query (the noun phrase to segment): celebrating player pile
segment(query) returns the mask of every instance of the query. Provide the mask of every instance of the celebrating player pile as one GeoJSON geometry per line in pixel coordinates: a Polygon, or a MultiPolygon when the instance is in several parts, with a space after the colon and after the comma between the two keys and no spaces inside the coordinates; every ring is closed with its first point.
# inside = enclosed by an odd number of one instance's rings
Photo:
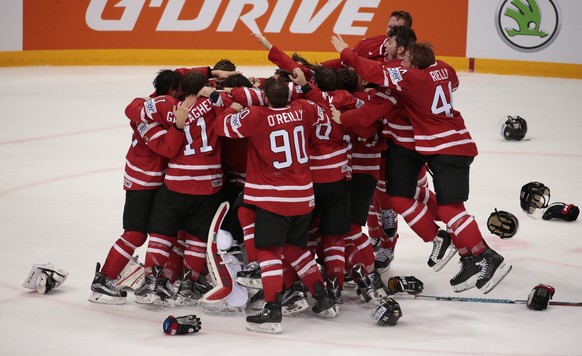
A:
{"type": "MultiPolygon", "coordinates": [[[[388,271],[394,258],[398,213],[423,241],[431,244],[427,265],[437,272],[458,252],[462,270],[449,281],[456,293],[476,287],[488,294],[510,271],[512,266],[486,244],[473,217],[463,207],[469,192],[469,168],[478,151],[459,112],[452,107],[452,93],[459,84],[454,68],[436,59],[429,44],[416,42],[410,14],[398,10],[390,16],[387,35],[364,40],[351,50],[340,36],[332,36],[332,43],[342,58],[315,66],[297,54],[290,57],[260,34],[254,34],[278,69],[271,78],[245,78],[229,60],[222,60],[212,67],[160,71],[154,82],[155,92],[148,97],[135,99],[125,110],[133,131],[132,144],[128,152],[125,177],[124,233],[113,245],[102,268],[98,262],[90,300],[98,303],[121,304],[126,301],[126,289],[134,289],[137,303],[163,305],[198,305],[210,313],[239,314],[247,307],[257,310],[246,317],[248,330],[280,334],[283,316],[310,310],[320,317],[333,318],[339,315],[347,282],[353,280],[359,300],[376,304],[372,319],[379,325],[395,325],[403,313],[398,303],[390,297],[396,293],[421,294],[424,284],[413,276],[395,276],[383,281],[381,273],[388,271]],[[136,263],[132,253],[143,244],[150,235],[144,265],[136,263]],[[432,171],[435,192],[429,191],[426,170],[432,171]],[[367,223],[370,239],[361,229],[367,223]]],[[[167,330],[180,334],[181,319],[170,317],[167,330]]]]}

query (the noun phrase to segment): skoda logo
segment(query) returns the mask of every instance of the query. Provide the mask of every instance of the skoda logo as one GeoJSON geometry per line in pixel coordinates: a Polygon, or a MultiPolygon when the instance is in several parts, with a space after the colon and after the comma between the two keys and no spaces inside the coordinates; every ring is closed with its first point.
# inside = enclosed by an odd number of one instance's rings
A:
{"type": "Polygon", "coordinates": [[[551,44],[557,37],[559,33],[561,25],[561,16],[557,1],[553,0],[505,0],[500,2],[496,14],[495,22],[497,31],[504,42],[514,49],[524,52],[533,52],[542,50],[551,44]]]}

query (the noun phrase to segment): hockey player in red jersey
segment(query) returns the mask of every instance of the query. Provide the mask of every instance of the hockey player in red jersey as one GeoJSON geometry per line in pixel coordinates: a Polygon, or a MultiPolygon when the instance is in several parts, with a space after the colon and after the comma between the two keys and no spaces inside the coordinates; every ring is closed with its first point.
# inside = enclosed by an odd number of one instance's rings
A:
{"type": "MultiPolygon", "coordinates": [[[[401,10],[396,10],[391,13],[387,24],[386,34],[378,35],[363,39],[353,47],[353,51],[362,57],[374,60],[383,61],[386,55],[385,48],[385,44],[387,40],[387,34],[394,26],[401,26],[412,27],[413,20],[411,15],[409,12],[401,10]]],[[[329,68],[338,69],[348,66],[340,58],[323,62],[322,65],[329,68]]]]}
{"type": "MultiPolygon", "coordinates": [[[[401,67],[385,67],[382,72],[373,71],[376,76],[373,80],[382,84],[394,92],[403,103],[413,128],[415,149],[411,150],[399,146],[399,155],[407,159],[399,163],[407,165],[406,174],[417,176],[426,162],[433,173],[433,179],[438,207],[438,216],[454,232],[451,236],[461,258],[461,270],[450,282],[456,293],[475,287],[488,294],[510,271],[512,266],[504,261],[503,257],[487,246],[473,217],[466,212],[463,202],[468,199],[469,187],[469,167],[477,153],[477,148],[469,133],[459,112],[453,108],[452,93],[458,86],[459,82],[455,70],[445,62],[436,60],[431,46],[427,43],[414,42],[407,47],[401,67]]],[[[427,208],[413,199],[416,189],[406,178],[386,182],[393,199],[393,207],[401,212],[414,213],[418,210],[416,224],[429,228],[435,224],[428,214],[423,213],[427,208]]],[[[345,61],[356,66],[365,64],[369,60],[361,58],[346,46],[340,36],[332,36],[332,42],[345,61]]]]}
{"type": "MultiPolygon", "coordinates": [[[[372,300],[377,301],[386,296],[385,286],[374,264],[374,251],[369,238],[361,229],[366,223],[366,219],[380,170],[381,154],[386,148],[386,139],[379,135],[381,127],[379,120],[366,128],[353,126],[346,130],[350,138],[351,148],[350,152],[351,160],[351,177],[349,181],[350,203],[350,229],[344,236],[346,247],[345,251],[346,261],[346,270],[358,286],[357,292],[361,300],[365,302],[372,300]]],[[[336,74],[346,88],[355,96],[361,99],[360,107],[365,105],[375,93],[375,89],[369,88],[365,90],[363,81],[352,68],[343,68],[336,71],[336,74]]],[[[345,111],[333,105],[333,111],[345,111]]]]}
{"type": "MultiPolygon", "coordinates": [[[[372,248],[366,236],[361,234],[361,227],[357,224],[353,225],[360,230],[355,233],[350,233],[350,205],[348,180],[349,166],[349,137],[340,126],[334,122],[324,125],[320,125],[312,132],[309,142],[309,151],[315,194],[315,206],[313,224],[317,231],[317,235],[321,242],[317,252],[323,263],[323,269],[328,293],[333,300],[335,313],[339,313],[339,307],[343,302],[341,295],[346,267],[346,262],[350,262],[348,270],[353,273],[353,277],[360,286],[358,291],[365,302],[371,299],[370,294],[377,295],[367,274],[374,273],[373,267],[374,257],[372,248]],[[348,255],[349,261],[345,260],[348,255]]],[[[345,90],[338,90],[336,74],[333,70],[322,66],[312,65],[295,53],[292,58],[276,47],[271,45],[265,37],[255,34],[259,41],[269,52],[269,59],[281,69],[290,70],[298,66],[304,74],[312,76],[312,82],[321,90],[325,100],[339,110],[350,110],[362,105],[364,102],[345,90]]],[[[380,290],[382,282],[378,276],[376,284],[380,290]]]]}
{"type": "Polygon", "coordinates": [[[179,146],[171,146],[175,139],[182,139],[183,133],[166,121],[165,113],[170,113],[177,103],[173,95],[179,92],[181,77],[172,70],[161,70],[157,75],[154,81],[155,93],[151,97],[134,99],[128,106],[125,112],[133,131],[132,142],[127,154],[124,178],[124,188],[126,192],[126,199],[123,216],[123,222],[124,232],[111,248],[102,268],[97,263],[97,270],[91,287],[92,293],[89,300],[93,302],[111,304],[121,304],[125,303],[126,292],[120,290],[113,282],[132,259],[133,254],[136,248],[144,244],[147,238],[147,230],[150,213],[157,190],[161,186],[168,161],[167,155],[175,155],[179,146]]]}
{"type": "Polygon", "coordinates": [[[171,283],[162,275],[164,265],[168,259],[170,248],[180,229],[185,229],[186,247],[184,253],[184,276],[176,297],[176,304],[190,304],[202,295],[196,286],[205,267],[206,243],[209,228],[215,212],[221,202],[222,172],[220,158],[220,147],[217,136],[212,128],[216,114],[211,102],[206,98],[198,97],[198,92],[206,83],[206,77],[198,71],[193,71],[186,74],[182,81],[182,89],[187,101],[192,102],[187,111],[183,106],[167,120],[174,121],[174,115],[187,116],[184,133],[180,142],[181,148],[170,160],[164,179],[164,183],[157,193],[149,223],[150,237],[145,262],[145,282],[142,288],[135,291],[136,301],[140,303],[153,303],[169,301],[175,297],[171,283]]]}
{"type": "Polygon", "coordinates": [[[314,103],[322,100],[319,90],[309,85],[301,71],[296,68],[294,81],[301,86],[307,98],[313,98],[314,102],[303,100],[288,102],[289,92],[287,84],[284,80],[271,78],[266,81],[264,87],[269,107],[252,106],[243,110],[241,105],[235,104],[221,115],[214,126],[219,134],[228,137],[249,137],[247,179],[244,190],[244,201],[257,207],[255,227],[255,244],[262,271],[262,279],[266,304],[261,312],[247,317],[247,329],[261,332],[280,333],[282,316],[281,305],[281,293],[283,285],[281,258],[285,249],[285,258],[290,260],[294,268],[302,273],[308,272],[316,280],[304,281],[316,299],[313,311],[319,313],[331,308],[332,303],[324,288],[321,277],[314,260],[306,246],[309,223],[314,203],[313,186],[307,149],[307,140],[314,124],[325,124],[329,122],[329,110],[314,103]]]}
{"type": "MultiPolygon", "coordinates": [[[[384,89],[386,92],[377,93],[367,104],[362,107],[363,113],[359,111],[351,111],[341,115],[341,123],[347,127],[371,125],[377,118],[382,118],[384,128],[381,133],[389,139],[390,147],[401,146],[414,150],[415,144],[414,131],[402,102],[398,102],[392,94],[399,95],[384,89]]],[[[447,262],[453,257],[456,251],[447,232],[439,229],[438,225],[430,226],[414,224],[418,215],[430,212],[430,216],[435,220],[439,220],[435,195],[426,186],[426,174],[424,166],[418,176],[417,186],[414,198],[422,204],[428,207],[428,211],[421,209],[417,212],[404,210],[399,213],[407,212],[402,216],[416,234],[426,242],[433,242],[433,248],[428,263],[435,271],[442,269],[447,262]]],[[[373,82],[383,84],[384,66],[399,66],[409,43],[416,41],[416,35],[411,28],[403,26],[396,26],[389,33],[385,47],[386,57],[384,62],[372,61],[358,57],[358,61],[354,62],[354,68],[361,73],[364,78],[373,82]]],[[[383,262],[379,257],[393,258],[393,251],[397,240],[396,231],[392,232],[388,231],[389,220],[394,218],[389,210],[393,206],[390,194],[377,191],[376,196],[379,202],[383,228],[388,232],[388,239],[381,240],[381,244],[376,263],[380,266],[383,262]],[[391,249],[383,252],[382,248],[391,249]]],[[[401,157],[397,147],[386,151],[385,176],[386,182],[402,179],[406,167],[399,163],[401,157]]],[[[408,174],[405,179],[412,179],[408,174]]]]}
{"type": "MultiPolygon", "coordinates": [[[[325,276],[325,280],[329,295],[333,298],[335,312],[339,312],[339,304],[343,303],[341,296],[345,266],[345,244],[342,236],[347,232],[349,219],[348,212],[349,196],[346,176],[348,171],[348,144],[344,139],[344,131],[341,126],[330,120],[328,123],[319,125],[309,134],[308,147],[311,174],[313,181],[315,205],[311,224],[315,226],[321,239],[320,256],[323,262],[325,276]]],[[[335,74],[332,70],[319,66],[308,67],[296,62],[284,52],[274,46],[263,36],[254,34],[262,45],[269,51],[269,59],[280,68],[289,71],[298,67],[307,78],[311,77],[313,83],[321,90],[322,98],[329,104],[333,104],[342,109],[351,109],[356,108],[359,100],[345,90],[337,90],[337,83],[335,74]]],[[[294,289],[290,282],[297,277],[287,272],[284,276],[286,282],[284,286],[290,290],[283,297],[293,295],[294,289]]],[[[295,294],[303,293],[300,288],[295,294]]],[[[306,300],[303,304],[307,306],[306,300]]],[[[283,303],[287,302],[284,298],[283,303]]],[[[302,305],[296,302],[298,306],[302,305]]]]}

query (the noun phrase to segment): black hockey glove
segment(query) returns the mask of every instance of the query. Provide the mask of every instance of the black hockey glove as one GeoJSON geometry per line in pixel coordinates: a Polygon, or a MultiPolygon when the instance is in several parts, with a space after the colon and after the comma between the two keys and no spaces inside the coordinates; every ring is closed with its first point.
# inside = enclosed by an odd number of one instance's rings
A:
{"type": "Polygon", "coordinates": [[[566,204],[561,202],[557,202],[552,204],[547,208],[541,218],[545,220],[555,219],[559,219],[567,221],[574,221],[578,218],[580,211],[578,207],[573,204],[566,204]]]}
{"type": "Polygon", "coordinates": [[[181,335],[198,332],[201,328],[201,323],[200,319],[195,315],[185,315],[187,316],[178,317],[170,316],[164,321],[163,326],[164,333],[171,335],[181,335]]]}
{"type": "Polygon", "coordinates": [[[526,302],[527,309],[539,311],[547,309],[550,301],[555,293],[555,289],[551,286],[544,284],[540,284],[535,286],[530,293],[526,302]]]}
{"type": "Polygon", "coordinates": [[[394,277],[390,277],[388,281],[388,288],[392,293],[405,292],[412,295],[420,294],[423,290],[423,284],[420,280],[413,276],[398,276],[394,277]]]}

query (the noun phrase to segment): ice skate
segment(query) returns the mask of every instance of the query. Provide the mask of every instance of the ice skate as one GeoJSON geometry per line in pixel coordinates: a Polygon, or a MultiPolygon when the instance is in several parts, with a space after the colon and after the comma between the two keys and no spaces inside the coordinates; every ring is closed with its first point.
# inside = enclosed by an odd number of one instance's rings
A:
{"type": "Polygon", "coordinates": [[[382,227],[387,237],[391,238],[395,236],[397,232],[397,214],[391,209],[386,209],[388,210],[381,209],[381,217],[382,227]]]}
{"type": "Polygon", "coordinates": [[[450,284],[453,288],[454,291],[458,293],[474,288],[476,284],[480,269],[477,264],[478,260],[475,256],[471,255],[461,257],[459,262],[461,265],[460,271],[450,280],[450,284]]]}
{"type": "Polygon", "coordinates": [[[180,285],[176,294],[175,304],[179,306],[189,306],[196,305],[203,294],[199,290],[195,288],[195,282],[191,278],[191,270],[186,270],[182,278],[180,285]]]}
{"type": "Polygon", "coordinates": [[[97,262],[95,275],[91,287],[92,294],[91,294],[88,301],[104,304],[114,304],[118,305],[126,303],[127,292],[120,290],[113,282],[113,281],[100,271],[101,265],[97,262]]]}
{"type": "Polygon", "coordinates": [[[312,311],[322,317],[327,318],[333,318],[337,316],[337,314],[334,308],[334,303],[328,294],[325,288],[321,282],[317,282],[314,287],[316,294],[312,296],[315,300],[315,304],[312,308],[312,311]]]}
{"type": "Polygon", "coordinates": [[[326,278],[325,283],[326,281],[326,288],[327,292],[331,299],[333,303],[333,307],[335,312],[339,315],[340,305],[345,303],[341,294],[341,290],[337,280],[337,278],[326,278]]]}
{"type": "Polygon", "coordinates": [[[162,268],[159,266],[152,266],[152,273],[145,276],[144,282],[142,286],[135,290],[135,302],[139,304],[154,304],[159,305],[164,303],[161,297],[156,290],[158,285],[162,280],[160,276],[162,275],[162,268]]]}
{"type": "Polygon", "coordinates": [[[375,255],[374,267],[377,269],[380,274],[390,269],[391,263],[394,259],[394,248],[385,248],[379,247],[375,255]]]}
{"type": "Polygon", "coordinates": [[[262,289],[261,270],[259,263],[260,262],[254,261],[248,264],[243,271],[238,272],[237,275],[236,282],[240,285],[248,288],[257,289],[262,289]]]}
{"type": "Polygon", "coordinates": [[[300,281],[298,281],[291,285],[291,287],[283,293],[282,300],[282,315],[290,315],[298,313],[308,309],[309,307],[307,302],[307,298],[306,289],[300,281]]]}
{"type": "Polygon", "coordinates": [[[281,295],[277,295],[275,302],[267,302],[262,310],[255,314],[246,317],[247,324],[246,329],[252,331],[277,334],[282,332],[281,322],[282,320],[282,314],[281,295]]]}
{"type": "Polygon", "coordinates": [[[361,301],[367,303],[373,300],[375,304],[382,299],[382,296],[386,296],[385,286],[382,287],[383,283],[379,277],[375,276],[371,278],[362,265],[358,265],[353,268],[353,272],[356,283],[356,291],[361,301]],[[374,284],[374,280],[378,280],[376,283],[376,287],[374,284]],[[374,288],[378,287],[378,291],[374,288]],[[381,295],[378,294],[379,291],[381,295]]]}
{"type": "Polygon", "coordinates": [[[493,250],[489,248],[479,256],[480,260],[477,264],[481,267],[480,273],[476,282],[476,287],[480,289],[485,294],[489,293],[492,290],[503,280],[512,269],[512,265],[508,264],[504,261],[504,258],[493,250]]]}
{"type": "Polygon", "coordinates": [[[453,258],[457,251],[456,247],[452,243],[451,238],[447,232],[443,230],[439,230],[437,235],[433,241],[433,248],[428,260],[427,264],[436,272],[440,271],[449,261],[453,258]]]}

